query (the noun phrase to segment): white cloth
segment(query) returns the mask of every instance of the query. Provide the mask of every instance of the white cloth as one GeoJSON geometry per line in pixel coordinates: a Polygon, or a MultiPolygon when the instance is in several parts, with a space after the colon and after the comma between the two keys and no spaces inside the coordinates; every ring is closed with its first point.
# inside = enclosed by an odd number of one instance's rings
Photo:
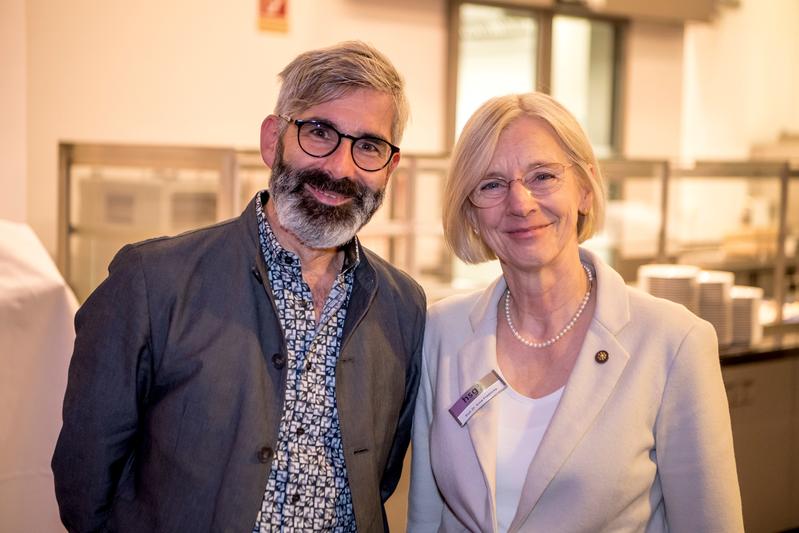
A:
{"type": "Polygon", "coordinates": [[[0,399],[0,531],[63,531],[56,505],[50,461],[61,423],[61,407],[66,384],[68,364],[74,341],[73,317],[78,304],[51,259],[31,229],[26,225],[0,220],[0,399]]]}
{"type": "Polygon", "coordinates": [[[562,395],[563,387],[543,397],[535,399],[524,396],[509,386],[496,398],[499,413],[498,424],[496,489],[497,515],[498,528],[501,533],[508,531],[516,512],[529,467],[537,451],[562,395]]]}

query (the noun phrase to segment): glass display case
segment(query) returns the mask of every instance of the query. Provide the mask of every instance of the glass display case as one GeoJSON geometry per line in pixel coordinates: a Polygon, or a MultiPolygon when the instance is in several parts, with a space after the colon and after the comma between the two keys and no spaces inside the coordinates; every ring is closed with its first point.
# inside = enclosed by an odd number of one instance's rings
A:
{"type": "MultiPolygon", "coordinates": [[[[613,159],[600,162],[607,188],[606,222],[603,231],[584,244],[607,260],[629,282],[634,284],[639,266],[652,262],[693,264],[705,269],[734,271],[736,284],[763,287],[767,299],[791,303],[796,301],[799,218],[799,171],[782,162],[701,162],[691,166],[678,166],[666,161],[613,159]]],[[[257,151],[226,148],[204,148],[61,144],[59,266],[81,301],[106,275],[108,262],[123,244],[161,235],[171,235],[238,215],[255,193],[268,185],[269,172],[257,151]]],[[[441,226],[441,207],[448,157],[405,154],[389,182],[384,204],[359,235],[365,245],[418,280],[432,302],[451,293],[483,286],[500,272],[497,262],[465,266],[445,247],[441,226]]],[[[782,306],[775,306],[774,321],[781,322],[782,306]]]]}
{"type": "MultiPolygon", "coordinates": [[[[676,262],[696,265],[708,270],[722,270],[735,273],[735,284],[763,287],[767,300],[790,303],[796,299],[795,282],[797,258],[796,245],[799,235],[799,197],[791,198],[797,191],[792,183],[799,174],[785,162],[717,162],[713,161],[670,169],[668,181],[668,202],[666,208],[665,255],[676,262]]],[[[783,306],[775,305],[773,322],[782,322],[783,306]]]]}
{"type": "Polygon", "coordinates": [[[163,235],[172,235],[226,218],[232,213],[232,191],[236,160],[234,151],[228,149],[84,144],[61,144],[60,149],[58,264],[65,278],[81,302],[106,277],[108,264],[118,250],[127,243],[163,235]]]}
{"type": "MultiPolygon", "coordinates": [[[[239,215],[254,194],[268,185],[269,173],[258,152],[228,148],[193,148],[179,147],[79,144],[66,143],[60,146],[60,163],[58,265],[81,302],[106,277],[108,265],[116,252],[125,244],[163,235],[172,235],[239,215]]],[[[359,235],[363,244],[418,280],[432,293],[441,293],[451,278],[452,259],[441,238],[440,219],[441,196],[447,160],[439,156],[404,156],[390,179],[383,205],[359,235]]]]}
{"type": "Polygon", "coordinates": [[[604,229],[584,245],[598,253],[621,274],[626,281],[631,282],[635,280],[638,267],[642,264],[665,261],[664,236],[665,226],[663,222],[667,190],[666,186],[669,167],[667,162],[656,160],[636,160],[615,159],[601,161],[600,166],[606,186],[606,209],[604,229]]]}

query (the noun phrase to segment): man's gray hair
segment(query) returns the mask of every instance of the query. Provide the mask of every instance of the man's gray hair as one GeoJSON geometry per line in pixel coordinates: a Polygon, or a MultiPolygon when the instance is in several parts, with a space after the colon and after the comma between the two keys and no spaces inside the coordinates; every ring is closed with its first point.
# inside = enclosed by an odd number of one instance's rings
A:
{"type": "Polygon", "coordinates": [[[373,47],[360,41],[346,41],[330,47],[306,52],[298,56],[286,66],[279,75],[282,85],[274,112],[278,115],[286,115],[292,117],[311,107],[339,98],[356,89],[371,89],[388,94],[392,97],[394,112],[391,130],[392,143],[399,144],[409,115],[409,108],[404,90],[404,81],[392,64],[383,54],[373,47]]]}

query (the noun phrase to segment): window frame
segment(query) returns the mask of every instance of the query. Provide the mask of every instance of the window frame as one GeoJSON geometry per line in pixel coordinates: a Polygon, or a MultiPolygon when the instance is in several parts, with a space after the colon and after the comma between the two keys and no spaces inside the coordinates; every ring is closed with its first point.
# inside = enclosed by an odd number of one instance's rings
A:
{"type": "Polygon", "coordinates": [[[448,0],[447,29],[447,53],[448,63],[447,68],[445,126],[445,146],[453,147],[456,139],[457,88],[458,82],[460,19],[460,6],[467,4],[503,8],[525,13],[536,20],[538,27],[538,36],[536,66],[536,85],[533,89],[551,95],[552,53],[552,30],[554,16],[563,15],[611,23],[614,31],[613,64],[614,63],[611,120],[611,156],[621,156],[624,143],[624,97],[626,74],[626,55],[629,23],[627,19],[594,13],[583,6],[578,4],[556,3],[552,5],[525,6],[518,3],[484,0],[448,0]]]}

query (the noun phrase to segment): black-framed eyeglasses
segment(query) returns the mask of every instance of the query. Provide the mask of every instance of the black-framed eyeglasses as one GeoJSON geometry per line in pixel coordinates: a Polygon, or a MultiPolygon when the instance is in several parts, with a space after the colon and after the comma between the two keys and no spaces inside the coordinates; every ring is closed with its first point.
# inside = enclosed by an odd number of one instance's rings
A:
{"type": "Polygon", "coordinates": [[[372,172],[380,170],[387,166],[394,154],[398,153],[401,149],[385,140],[370,136],[357,137],[340,132],[329,124],[316,120],[293,119],[285,115],[279,115],[283,119],[297,126],[297,137],[300,148],[307,154],[313,157],[322,158],[331,155],[339,146],[343,137],[351,140],[351,153],[354,163],[361,169],[368,172],[372,172]]]}
{"type": "Polygon", "coordinates": [[[541,197],[556,192],[564,183],[565,170],[574,165],[574,163],[566,165],[556,162],[534,166],[524,177],[509,180],[498,177],[483,178],[468,196],[472,204],[479,208],[488,208],[493,207],[501,203],[506,199],[511,186],[514,181],[520,181],[524,188],[535,197],[541,197]]]}

